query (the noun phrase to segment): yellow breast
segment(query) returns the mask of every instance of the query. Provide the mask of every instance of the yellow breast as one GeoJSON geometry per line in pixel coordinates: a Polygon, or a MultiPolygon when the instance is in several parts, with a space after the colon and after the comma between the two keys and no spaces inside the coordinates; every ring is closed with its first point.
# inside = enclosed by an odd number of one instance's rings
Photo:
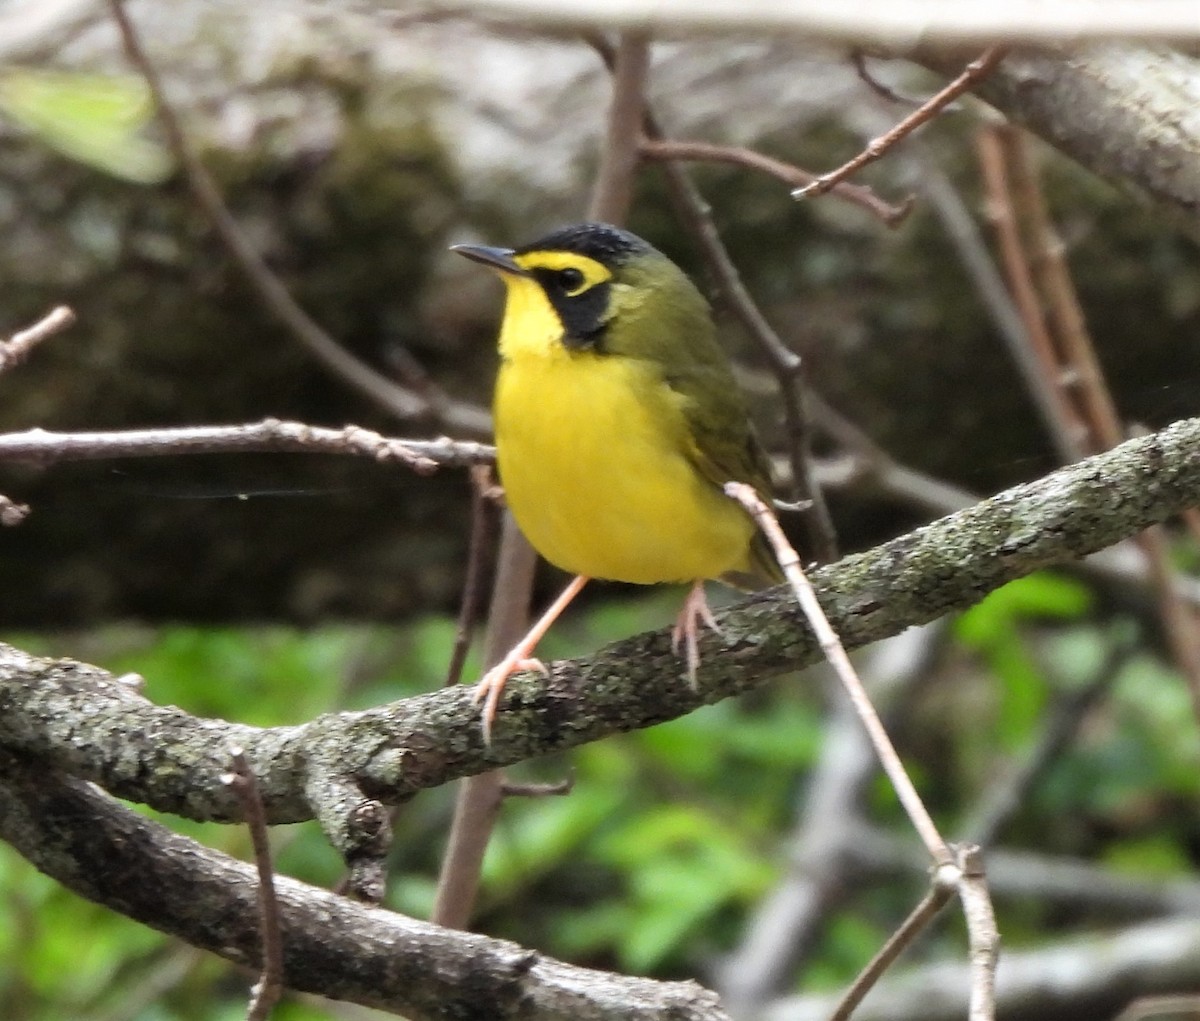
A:
{"type": "Polygon", "coordinates": [[[499,469],[509,505],[525,535],[544,558],[564,570],[593,577],[639,583],[677,582],[716,577],[730,570],[747,570],[753,525],[741,509],[698,473],[686,455],[690,440],[677,395],[657,379],[648,365],[635,359],[565,349],[560,343],[502,343],[506,356],[497,382],[495,413],[499,469]]]}

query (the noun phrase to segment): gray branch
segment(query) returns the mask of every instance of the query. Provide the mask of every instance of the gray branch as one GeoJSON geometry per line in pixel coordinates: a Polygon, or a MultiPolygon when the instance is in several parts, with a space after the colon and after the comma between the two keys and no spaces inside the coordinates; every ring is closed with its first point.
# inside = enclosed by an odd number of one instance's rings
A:
{"type": "MultiPolygon", "coordinates": [[[[1194,990],[1200,979],[1200,922],[1180,917],[1132,927],[1113,933],[1085,937],[1027,951],[1007,949],[997,974],[997,1016],[1034,1021],[1091,1021],[1107,1018],[1138,997],[1151,994],[1194,990]]],[[[914,969],[881,982],[856,1011],[853,1021],[959,1021],[966,1015],[968,981],[967,964],[946,961],[914,969]]],[[[758,1016],[759,1021],[827,1021],[837,996],[797,996],[778,1000],[758,1016]]]]}
{"type": "MultiPolygon", "coordinates": [[[[817,662],[821,651],[790,597],[780,589],[754,595],[721,615],[723,637],[706,635],[697,691],[691,690],[665,630],[637,635],[583,659],[555,663],[549,678],[521,674],[510,683],[491,747],[484,745],[469,688],[445,689],[370,710],[324,716],[302,726],[264,729],[193,717],[174,707],[154,705],[97,667],[64,660],[44,660],[0,645],[0,747],[42,760],[45,765],[96,782],[115,795],[195,819],[238,820],[241,808],[217,779],[226,770],[229,745],[243,746],[261,786],[268,821],[279,824],[317,817],[343,855],[374,837],[356,832],[365,799],[393,802],[445,782],[678,717],[699,706],[751,690],[772,676],[817,662]]],[[[812,574],[822,605],[846,646],[853,649],[973,604],[1002,584],[1044,567],[1090,554],[1200,502],[1200,419],[1189,419],[1033,481],[812,574]]]]}
{"type": "MultiPolygon", "coordinates": [[[[714,994],[691,982],[659,982],[570,966],[508,942],[452,930],[364,905],[279,875],[275,880],[283,942],[284,980],[288,987],[395,1012],[415,1021],[448,1021],[469,1017],[547,1021],[653,1021],[668,1017],[686,1021],[728,1021],[714,994]]],[[[0,752],[0,835],[40,869],[76,893],[243,966],[261,967],[255,868],[182,837],[124,807],[84,782],[52,773],[37,764],[0,752]]]]}
{"type": "MultiPolygon", "coordinates": [[[[1013,51],[975,91],[984,99],[1092,171],[1120,185],[1133,184],[1158,201],[1193,220],[1200,209],[1200,61],[1164,48],[1115,43],[1098,44],[1071,52],[1028,50],[1013,51]]],[[[914,58],[943,74],[959,73],[965,55],[923,49],[914,58]]]]}

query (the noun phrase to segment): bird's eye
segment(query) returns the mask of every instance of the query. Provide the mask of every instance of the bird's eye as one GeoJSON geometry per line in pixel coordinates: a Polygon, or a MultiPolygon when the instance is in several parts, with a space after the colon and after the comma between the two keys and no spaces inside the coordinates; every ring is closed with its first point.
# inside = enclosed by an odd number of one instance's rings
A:
{"type": "Polygon", "coordinates": [[[584,276],[582,272],[575,268],[569,267],[559,271],[557,275],[557,281],[561,289],[569,295],[578,291],[584,283],[584,276]]]}

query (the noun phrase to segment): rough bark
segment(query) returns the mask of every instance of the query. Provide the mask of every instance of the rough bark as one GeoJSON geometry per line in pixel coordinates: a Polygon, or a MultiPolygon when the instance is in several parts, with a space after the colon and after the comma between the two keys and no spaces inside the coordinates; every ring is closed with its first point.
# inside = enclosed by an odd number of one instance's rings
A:
{"type": "MultiPolygon", "coordinates": [[[[706,636],[696,692],[688,685],[666,632],[649,632],[611,645],[594,656],[555,664],[549,679],[527,674],[511,682],[490,747],[484,744],[469,689],[450,688],[362,712],[332,714],[298,727],[261,729],[192,717],[174,707],[155,706],[98,668],[70,661],[42,660],[3,645],[0,660],[0,746],[101,785],[113,794],[196,819],[238,819],[238,805],[218,779],[227,769],[229,744],[243,746],[259,780],[270,823],[317,818],[344,855],[361,839],[353,815],[366,797],[391,802],[451,780],[674,718],[698,707],[752,689],[774,675],[818,662],[822,653],[786,589],[779,589],[751,597],[719,617],[724,637],[706,636]],[[145,741],[130,742],[129,733],[145,734],[145,741]]],[[[854,648],[975,603],[1007,581],[1102,549],[1200,501],[1200,419],[1189,419],[1006,492],[875,548],[814,572],[813,580],[829,619],[847,647],[854,648]]]]}
{"type": "MultiPolygon", "coordinates": [[[[388,1010],[416,1021],[518,1020],[533,1021],[724,1021],[716,996],[692,982],[658,982],[570,966],[508,942],[443,928],[362,904],[281,876],[275,880],[283,936],[284,978],[287,987],[388,1010]]],[[[257,968],[260,961],[255,869],[182,837],[124,807],[83,782],[45,771],[42,765],[0,751],[0,835],[43,871],[80,895],[233,962],[257,968]]]]}

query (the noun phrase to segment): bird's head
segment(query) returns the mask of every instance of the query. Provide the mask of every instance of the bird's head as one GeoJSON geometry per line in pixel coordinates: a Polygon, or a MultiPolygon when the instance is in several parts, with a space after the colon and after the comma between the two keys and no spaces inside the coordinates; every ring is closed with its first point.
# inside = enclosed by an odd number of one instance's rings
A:
{"type": "Polygon", "coordinates": [[[586,223],[565,227],[517,249],[457,244],[453,250],[496,271],[507,287],[507,301],[500,341],[501,356],[507,358],[589,352],[598,355],[652,356],[665,339],[686,336],[689,332],[708,327],[708,305],[685,274],[668,258],[636,235],[604,223],[586,223]]]}

